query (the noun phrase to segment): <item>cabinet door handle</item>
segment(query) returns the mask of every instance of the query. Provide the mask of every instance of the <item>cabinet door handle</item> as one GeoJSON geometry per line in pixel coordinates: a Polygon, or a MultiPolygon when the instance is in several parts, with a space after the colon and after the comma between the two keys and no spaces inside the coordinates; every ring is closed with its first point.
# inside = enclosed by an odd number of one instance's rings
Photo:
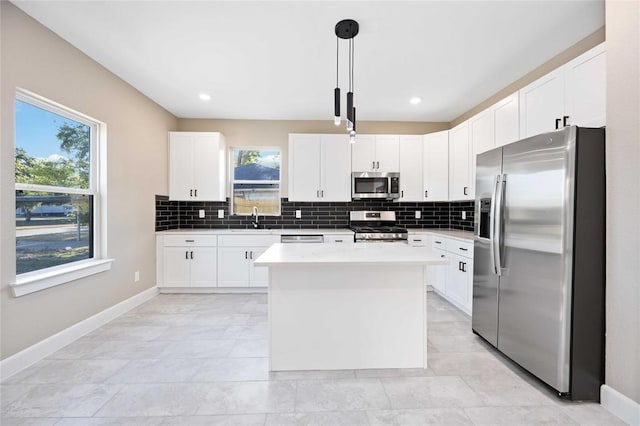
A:
{"type": "Polygon", "coordinates": [[[468,189],[469,188],[465,186],[463,189],[463,193],[464,195],[468,195],[467,193],[468,189]]]}
{"type": "Polygon", "coordinates": [[[194,189],[194,196],[197,197],[197,189],[194,189]]]}
{"type": "Polygon", "coordinates": [[[462,262],[460,261],[459,260],[458,265],[459,271],[462,271],[462,262]]]}
{"type": "Polygon", "coordinates": [[[321,189],[320,194],[321,198],[324,198],[324,191],[322,190],[321,189]]]}
{"type": "Polygon", "coordinates": [[[190,197],[193,197],[193,189],[190,189],[190,197]]]}
{"type": "Polygon", "coordinates": [[[462,272],[467,272],[466,267],[466,262],[463,262],[462,265],[462,272]]]}
{"type": "Polygon", "coordinates": [[[193,251],[191,251],[190,254],[190,258],[193,259],[194,258],[193,251]]]}
{"type": "Polygon", "coordinates": [[[375,169],[375,161],[372,161],[372,169],[375,169]]]}
{"type": "Polygon", "coordinates": [[[253,259],[253,253],[251,250],[249,253],[249,258],[252,259],[253,259]]]}
{"type": "Polygon", "coordinates": [[[321,197],[320,196],[320,190],[317,190],[317,198],[321,197]]]}
{"type": "Polygon", "coordinates": [[[404,198],[404,192],[405,191],[401,190],[401,198],[404,198]]]}
{"type": "Polygon", "coordinates": [[[248,253],[249,252],[245,251],[245,259],[248,259],[248,253]]]}
{"type": "Polygon", "coordinates": [[[185,252],[185,259],[189,260],[187,259],[189,259],[188,253],[190,252],[186,251],[185,252]]]}
{"type": "Polygon", "coordinates": [[[559,119],[555,119],[555,129],[559,129],[560,127],[560,125],[561,119],[557,118],[559,119]]]}
{"type": "Polygon", "coordinates": [[[379,161],[376,161],[376,169],[379,169],[379,161]]]}
{"type": "Polygon", "coordinates": [[[425,190],[424,193],[424,197],[427,198],[428,198],[428,190],[425,190]]]}
{"type": "Polygon", "coordinates": [[[563,116],[563,127],[567,127],[568,126],[568,122],[569,116],[563,116]]]}

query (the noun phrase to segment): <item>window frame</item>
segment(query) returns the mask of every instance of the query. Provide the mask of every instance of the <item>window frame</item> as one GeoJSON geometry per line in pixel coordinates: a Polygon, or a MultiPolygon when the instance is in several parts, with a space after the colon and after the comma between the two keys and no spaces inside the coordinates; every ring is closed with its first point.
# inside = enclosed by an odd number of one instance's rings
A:
{"type": "Polygon", "coordinates": [[[229,158],[229,181],[230,185],[229,194],[229,216],[247,217],[253,215],[250,213],[234,213],[234,184],[278,184],[278,209],[277,213],[266,213],[258,212],[260,216],[269,216],[276,217],[282,215],[282,147],[260,146],[236,146],[234,147],[230,147],[229,158]],[[280,157],[279,179],[277,181],[273,180],[235,180],[235,175],[234,158],[236,150],[255,151],[277,151],[280,157]]]}
{"type": "MultiPolygon", "coordinates": [[[[88,126],[90,130],[89,183],[88,188],[79,188],[20,183],[15,181],[14,174],[14,192],[18,190],[85,195],[92,197],[92,217],[93,237],[92,245],[93,257],[90,258],[15,275],[15,281],[10,284],[15,297],[17,297],[109,270],[113,260],[106,257],[107,253],[105,229],[106,229],[106,203],[103,198],[106,193],[106,123],[100,121],[56,102],[21,88],[17,88],[14,100],[24,102],[44,110],[88,126]]],[[[14,221],[14,240],[16,235],[14,221]]],[[[14,109],[14,127],[16,121],[14,109]]],[[[14,152],[16,144],[14,135],[14,152]]]]}

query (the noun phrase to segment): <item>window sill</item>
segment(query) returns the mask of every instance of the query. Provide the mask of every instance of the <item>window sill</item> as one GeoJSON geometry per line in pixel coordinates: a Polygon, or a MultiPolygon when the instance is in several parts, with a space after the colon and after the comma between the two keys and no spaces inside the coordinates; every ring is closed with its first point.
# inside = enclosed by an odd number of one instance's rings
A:
{"type": "Polygon", "coordinates": [[[18,297],[83,278],[109,270],[114,259],[100,259],[98,260],[89,260],[75,263],[70,266],[55,267],[45,271],[38,271],[30,273],[21,274],[11,286],[14,296],[18,297]]]}

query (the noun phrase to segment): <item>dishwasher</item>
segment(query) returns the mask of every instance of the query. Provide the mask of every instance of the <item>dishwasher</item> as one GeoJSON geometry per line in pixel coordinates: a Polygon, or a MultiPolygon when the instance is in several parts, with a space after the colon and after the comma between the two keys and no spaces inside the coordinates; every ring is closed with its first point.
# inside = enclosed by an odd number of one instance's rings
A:
{"type": "Polygon", "coordinates": [[[323,243],[324,239],[323,235],[301,235],[291,234],[289,235],[281,235],[281,243],[323,243]]]}

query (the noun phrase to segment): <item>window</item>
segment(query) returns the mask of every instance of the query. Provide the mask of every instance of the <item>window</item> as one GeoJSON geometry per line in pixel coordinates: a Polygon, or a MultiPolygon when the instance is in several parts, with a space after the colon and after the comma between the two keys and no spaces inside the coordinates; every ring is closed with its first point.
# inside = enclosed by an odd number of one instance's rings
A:
{"type": "Polygon", "coordinates": [[[240,215],[250,215],[255,207],[261,215],[280,215],[280,151],[276,149],[262,149],[234,148],[232,155],[233,168],[231,214],[240,215]]]}
{"type": "Polygon", "coordinates": [[[100,259],[99,230],[99,207],[98,142],[101,123],[49,101],[26,92],[19,91],[16,96],[15,113],[16,275],[14,294],[21,295],[107,269],[103,266],[95,270],[95,261],[100,259]],[[44,276],[55,284],[38,284],[35,289],[15,291],[17,287],[40,281],[44,276]],[[78,269],[88,269],[88,274],[78,274],[78,269]],[[73,277],[63,277],[70,271],[74,271],[73,277]]]}

